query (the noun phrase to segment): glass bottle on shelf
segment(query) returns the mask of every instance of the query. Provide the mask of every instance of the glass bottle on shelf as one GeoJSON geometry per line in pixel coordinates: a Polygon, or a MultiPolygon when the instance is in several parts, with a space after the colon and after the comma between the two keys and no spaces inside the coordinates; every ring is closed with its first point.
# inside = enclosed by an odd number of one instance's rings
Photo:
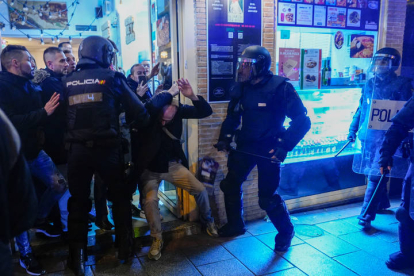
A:
{"type": "Polygon", "coordinates": [[[325,86],[327,85],[326,73],[327,69],[326,64],[326,60],[323,61],[323,66],[321,74],[322,80],[322,85],[325,86]]]}
{"type": "Polygon", "coordinates": [[[327,60],[327,67],[325,73],[326,85],[330,86],[331,84],[331,75],[330,60],[327,60]]]}

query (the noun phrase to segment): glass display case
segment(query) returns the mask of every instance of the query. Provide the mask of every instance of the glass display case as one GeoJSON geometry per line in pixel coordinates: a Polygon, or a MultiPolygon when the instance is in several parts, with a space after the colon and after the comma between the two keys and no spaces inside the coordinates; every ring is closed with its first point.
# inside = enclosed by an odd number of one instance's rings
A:
{"type": "MultiPolygon", "coordinates": [[[[311,90],[299,90],[298,92],[307,110],[312,123],[311,129],[307,134],[292,151],[288,153],[285,164],[328,158],[332,157],[346,144],[348,131],[350,123],[357,108],[361,94],[361,87],[348,87],[346,88],[338,88],[311,90]]],[[[341,156],[348,155],[353,155],[359,151],[358,147],[351,143],[341,154],[341,156]]],[[[285,127],[288,127],[289,121],[285,121],[285,127]]]]}

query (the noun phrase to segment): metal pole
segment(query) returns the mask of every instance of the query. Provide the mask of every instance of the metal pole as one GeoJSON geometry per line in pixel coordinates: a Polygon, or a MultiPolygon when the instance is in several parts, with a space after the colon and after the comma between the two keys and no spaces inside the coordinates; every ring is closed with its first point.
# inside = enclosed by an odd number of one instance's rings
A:
{"type": "Polygon", "coordinates": [[[337,157],[349,144],[353,141],[348,141],[334,156],[335,157],[337,157]]]}

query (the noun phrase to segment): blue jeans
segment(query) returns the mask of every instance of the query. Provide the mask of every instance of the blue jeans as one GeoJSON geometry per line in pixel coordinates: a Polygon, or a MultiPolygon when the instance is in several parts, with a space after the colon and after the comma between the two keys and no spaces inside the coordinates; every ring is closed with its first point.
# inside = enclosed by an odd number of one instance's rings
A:
{"type": "Polygon", "coordinates": [[[30,239],[28,231],[26,231],[21,234],[15,237],[16,243],[18,247],[20,254],[20,256],[25,256],[33,251],[32,250],[30,243],[30,239]]]}
{"type": "MultiPolygon", "coordinates": [[[[44,220],[49,214],[54,205],[60,200],[67,190],[67,184],[65,179],[59,171],[49,156],[42,150],[35,159],[27,161],[32,176],[38,179],[45,186],[46,190],[39,196],[38,200],[39,204],[39,208],[37,218],[39,220],[44,220]]],[[[66,222],[67,220],[67,213],[66,215],[66,222]]],[[[66,203],[62,203],[63,205],[66,203]]],[[[62,217],[62,211],[61,214],[62,217]]]]}

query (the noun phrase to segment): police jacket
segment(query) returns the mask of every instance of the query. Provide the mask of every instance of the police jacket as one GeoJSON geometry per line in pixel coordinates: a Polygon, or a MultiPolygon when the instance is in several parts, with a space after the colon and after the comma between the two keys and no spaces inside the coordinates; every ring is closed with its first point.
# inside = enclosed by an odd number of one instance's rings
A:
{"type": "Polygon", "coordinates": [[[362,120],[366,119],[361,117],[366,115],[362,114],[364,109],[368,109],[368,107],[366,106],[371,99],[383,99],[399,101],[406,101],[410,99],[413,93],[413,88],[411,84],[411,79],[404,77],[398,76],[393,72],[381,80],[379,77],[374,77],[368,80],[368,81],[362,90],[362,94],[359,103],[359,105],[351,123],[349,131],[355,133],[357,132],[362,122],[362,120]]]}
{"type": "Polygon", "coordinates": [[[39,135],[41,131],[41,126],[43,126],[48,116],[42,105],[41,96],[41,91],[40,87],[34,84],[26,78],[18,76],[8,72],[0,72],[0,107],[9,118],[20,135],[22,143],[22,151],[27,160],[32,160],[36,158],[40,151],[43,143],[41,135],[39,135]]]}
{"type": "Polygon", "coordinates": [[[48,117],[47,122],[44,127],[45,140],[44,147],[45,152],[51,157],[55,164],[63,164],[67,162],[67,152],[65,149],[64,136],[66,128],[66,118],[64,102],[63,91],[62,77],[55,73],[47,67],[46,69],[36,70],[34,77],[33,82],[39,85],[42,89],[41,95],[43,104],[47,103],[55,92],[61,95],[59,100],[60,104],[52,115],[48,117]]]}
{"type": "Polygon", "coordinates": [[[237,83],[230,92],[231,99],[228,106],[227,115],[222,125],[219,138],[219,141],[227,141],[231,139],[242,122],[241,128],[236,140],[238,147],[250,147],[248,145],[269,143],[269,149],[276,147],[280,147],[287,151],[292,150],[295,146],[304,136],[310,128],[310,119],[306,116],[307,111],[297,93],[291,84],[287,82],[288,79],[281,77],[275,76],[270,72],[258,83],[253,85],[249,83],[237,83]],[[283,126],[286,116],[292,120],[287,130],[283,126]]]}
{"type": "MultiPolygon", "coordinates": [[[[392,124],[388,131],[386,132],[384,140],[380,150],[381,155],[379,163],[382,167],[392,166],[392,157],[401,143],[408,135],[410,130],[414,128],[414,100],[412,97],[404,106],[394,117],[392,120],[392,124]]],[[[411,163],[414,163],[413,152],[411,149],[411,163]]]]}
{"type": "MultiPolygon", "coordinates": [[[[136,94],[136,90],[138,86],[138,82],[137,82],[134,80],[129,76],[128,75],[127,82],[132,91],[134,91],[136,94]]],[[[141,97],[142,96],[137,95],[141,102],[146,103],[150,98],[151,100],[152,95],[150,90],[149,87],[145,94],[141,97]]]]}
{"type": "Polygon", "coordinates": [[[125,76],[120,73],[111,70],[107,68],[103,68],[96,64],[82,64],[81,61],[78,65],[79,70],[73,72],[63,79],[65,101],[67,113],[67,141],[77,143],[85,143],[101,145],[110,144],[120,138],[119,121],[119,116],[121,109],[121,104],[126,113],[130,115],[136,125],[145,126],[149,121],[149,114],[134,92],[127,85],[125,76]]]}
{"type": "MultiPolygon", "coordinates": [[[[168,172],[168,165],[169,161],[180,161],[184,166],[188,168],[188,161],[183,151],[182,146],[179,140],[173,139],[164,131],[160,119],[162,115],[162,105],[160,108],[151,110],[151,120],[150,124],[139,132],[139,136],[137,144],[139,148],[137,154],[138,165],[142,167],[137,170],[141,172],[145,169],[155,172],[162,173],[168,172]]],[[[166,128],[175,138],[180,139],[182,134],[182,119],[199,119],[207,117],[212,114],[212,109],[202,96],[198,96],[199,101],[193,101],[193,106],[180,104],[172,121],[165,126],[166,128]]],[[[161,93],[153,97],[153,99],[158,97],[163,94],[169,94],[167,93],[161,93]]],[[[167,104],[171,104],[172,96],[167,104]]]]}

